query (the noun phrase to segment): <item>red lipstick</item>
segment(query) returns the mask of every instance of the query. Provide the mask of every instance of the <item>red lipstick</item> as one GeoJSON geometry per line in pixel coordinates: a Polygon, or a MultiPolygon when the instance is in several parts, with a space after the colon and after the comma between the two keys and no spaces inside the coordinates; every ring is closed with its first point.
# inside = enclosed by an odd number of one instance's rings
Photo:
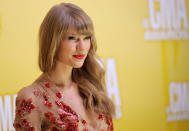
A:
{"type": "Polygon", "coordinates": [[[72,56],[78,59],[83,59],[85,55],[83,54],[79,54],[81,55],[74,55],[72,56]]]}

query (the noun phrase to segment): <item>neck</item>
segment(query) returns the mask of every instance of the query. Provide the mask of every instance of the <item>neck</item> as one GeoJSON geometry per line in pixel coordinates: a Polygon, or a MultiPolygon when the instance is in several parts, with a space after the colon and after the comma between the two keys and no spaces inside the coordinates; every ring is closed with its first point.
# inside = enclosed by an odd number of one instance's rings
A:
{"type": "Polygon", "coordinates": [[[60,62],[59,63],[57,60],[55,69],[50,72],[47,74],[50,80],[57,85],[63,86],[64,87],[68,87],[73,83],[72,80],[72,67],[64,64],[60,62]]]}

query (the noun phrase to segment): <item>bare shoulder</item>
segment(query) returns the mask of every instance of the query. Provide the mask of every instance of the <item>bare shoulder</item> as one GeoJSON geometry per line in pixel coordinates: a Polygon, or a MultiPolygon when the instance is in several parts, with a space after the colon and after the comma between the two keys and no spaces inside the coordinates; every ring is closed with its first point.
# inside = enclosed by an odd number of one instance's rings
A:
{"type": "Polygon", "coordinates": [[[34,92],[38,87],[39,89],[39,85],[38,84],[34,82],[35,83],[29,84],[31,85],[26,86],[19,90],[17,97],[17,99],[30,99],[30,98],[34,99],[35,97],[34,92]]]}

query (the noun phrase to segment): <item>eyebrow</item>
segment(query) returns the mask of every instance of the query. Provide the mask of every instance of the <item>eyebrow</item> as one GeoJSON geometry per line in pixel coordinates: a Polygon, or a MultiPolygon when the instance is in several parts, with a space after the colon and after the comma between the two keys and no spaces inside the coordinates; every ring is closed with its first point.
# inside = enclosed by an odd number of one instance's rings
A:
{"type": "MultiPolygon", "coordinates": [[[[87,35],[89,34],[83,34],[75,33],[69,32],[71,33],[67,33],[67,36],[72,35],[87,35]]],[[[89,36],[90,36],[91,35],[89,35],[89,36]]]]}
{"type": "Polygon", "coordinates": [[[77,32],[73,31],[68,31],[67,34],[70,35],[74,35],[79,34],[77,32]]]}
{"type": "Polygon", "coordinates": [[[77,33],[69,33],[69,35],[77,35],[77,33]]]}

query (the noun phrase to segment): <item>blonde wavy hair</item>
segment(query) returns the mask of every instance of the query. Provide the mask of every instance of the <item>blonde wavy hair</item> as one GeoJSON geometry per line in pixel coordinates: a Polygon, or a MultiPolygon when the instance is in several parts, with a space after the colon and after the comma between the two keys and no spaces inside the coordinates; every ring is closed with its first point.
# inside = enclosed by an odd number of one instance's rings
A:
{"type": "Polygon", "coordinates": [[[105,86],[105,72],[103,68],[99,64],[96,59],[100,58],[96,55],[97,46],[94,34],[93,24],[89,16],[79,7],[73,4],[69,3],[61,3],[51,8],[45,17],[40,27],[39,32],[39,57],[38,61],[40,70],[45,73],[52,71],[55,67],[57,54],[61,41],[64,40],[65,36],[68,32],[71,27],[74,27],[77,31],[79,33],[83,34],[90,35],[91,41],[91,46],[85,61],[81,68],[73,68],[72,73],[72,80],[77,83],[81,97],[83,98],[85,108],[89,110],[97,113],[102,112],[109,116],[115,116],[115,108],[113,102],[108,97],[106,93],[105,86]]]}

